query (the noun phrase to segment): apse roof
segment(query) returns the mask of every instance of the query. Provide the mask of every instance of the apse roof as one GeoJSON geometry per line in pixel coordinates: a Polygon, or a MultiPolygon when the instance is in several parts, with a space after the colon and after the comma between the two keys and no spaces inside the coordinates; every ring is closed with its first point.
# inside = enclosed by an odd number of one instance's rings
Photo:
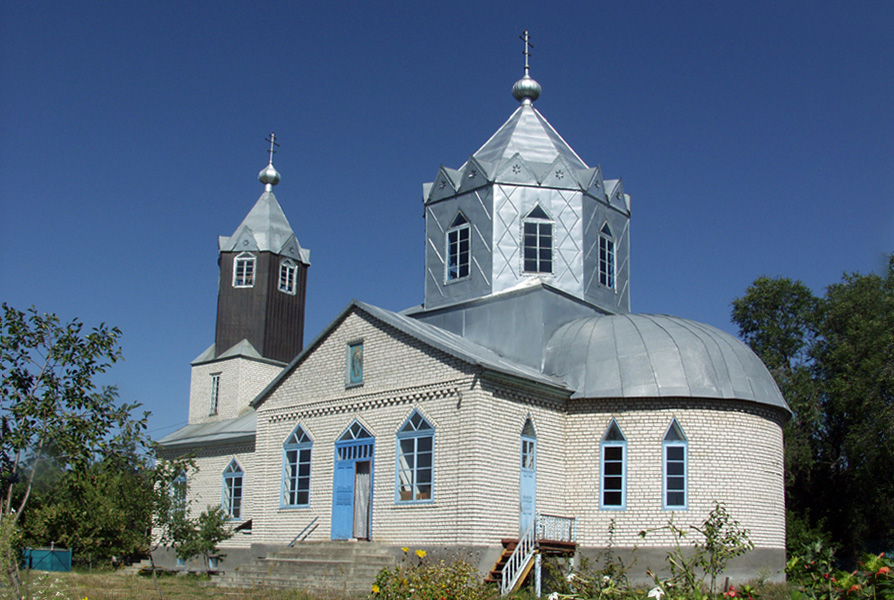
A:
{"type": "Polygon", "coordinates": [[[617,314],[576,319],[560,327],[550,339],[544,353],[544,373],[563,378],[574,391],[573,398],[689,397],[727,399],[751,401],[790,411],[773,378],[765,366],[748,346],[736,338],[711,326],[681,318],[665,315],[635,314],[617,314]]]}

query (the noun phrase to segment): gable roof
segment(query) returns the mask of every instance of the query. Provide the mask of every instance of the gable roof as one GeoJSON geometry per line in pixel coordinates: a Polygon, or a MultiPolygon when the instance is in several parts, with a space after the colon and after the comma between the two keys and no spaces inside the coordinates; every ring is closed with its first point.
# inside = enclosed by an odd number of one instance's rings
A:
{"type": "Polygon", "coordinates": [[[402,333],[431,348],[441,351],[470,365],[480,367],[489,372],[549,387],[570,395],[571,391],[560,378],[542,373],[538,370],[525,366],[503,357],[495,352],[448,331],[392,311],[354,300],[339,315],[336,319],[313,340],[251,403],[251,407],[258,408],[274,389],[296,369],[352,312],[361,312],[396,329],[402,333]]]}

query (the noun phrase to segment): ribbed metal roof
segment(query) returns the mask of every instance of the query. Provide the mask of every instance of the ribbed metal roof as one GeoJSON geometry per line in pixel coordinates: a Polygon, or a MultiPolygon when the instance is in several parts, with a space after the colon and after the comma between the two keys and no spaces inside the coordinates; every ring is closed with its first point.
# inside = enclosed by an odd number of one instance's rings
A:
{"type": "Polygon", "coordinates": [[[301,247],[273,191],[264,191],[232,236],[219,236],[219,251],[267,251],[291,257],[309,265],[310,251],[301,247]]]}
{"type": "Polygon", "coordinates": [[[527,163],[542,164],[552,164],[560,155],[571,168],[584,169],[589,168],[584,162],[542,115],[531,104],[522,104],[510,117],[473,156],[480,161],[487,163],[498,169],[503,162],[511,159],[515,154],[519,154],[527,163]]]}
{"type": "Polygon", "coordinates": [[[747,400],[790,411],[768,370],[748,346],[736,338],[711,326],[668,315],[624,314],[589,317],[572,321],[560,327],[548,342],[544,355],[544,373],[562,378],[575,390],[573,398],[689,397],[747,400]]]}
{"type": "Polygon", "coordinates": [[[256,411],[250,410],[237,418],[190,425],[181,428],[158,441],[160,445],[166,448],[172,448],[253,439],[256,431],[256,411]]]}

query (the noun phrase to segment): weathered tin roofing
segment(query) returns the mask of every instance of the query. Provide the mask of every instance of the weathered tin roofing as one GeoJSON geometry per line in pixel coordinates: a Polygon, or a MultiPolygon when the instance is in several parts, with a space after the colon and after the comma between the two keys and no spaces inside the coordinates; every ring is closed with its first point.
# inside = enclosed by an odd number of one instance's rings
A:
{"type": "Polygon", "coordinates": [[[171,449],[181,447],[237,441],[254,439],[256,428],[256,412],[251,409],[242,415],[236,418],[205,423],[188,425],[166,436],[157,442],[162,446],[171,449]]]}
{"type": "Polygon", "coordinates": [[[232,236],[219,236],[219,248],[220,252],[259,251],[267,251],[293,258],[309,265],[310,251],[301,247],[273,191],[264,191],[232,236]]]}
{"type": "Polygon", "coordinates": [[[573,398],[689,397],[746,400],[790,411],[769,371],[748,346],[736,338],[711,326],[668,315],[620,314],[576,319],[560,327],[550,339],[544,353],[544,373],[562,378],[575,390],[573,398]]]}

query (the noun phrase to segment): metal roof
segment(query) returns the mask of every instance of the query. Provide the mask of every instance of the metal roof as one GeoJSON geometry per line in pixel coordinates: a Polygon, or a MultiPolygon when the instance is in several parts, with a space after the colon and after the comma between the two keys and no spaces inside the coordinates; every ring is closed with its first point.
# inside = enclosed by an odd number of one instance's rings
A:
{"type": "Polygon", "coordinates": [[[232,236],[219,236],[219,248],[221,252],[256,251],[267,251],[292,257],[304,263],[309,264],[310,251],[301,247],[273,191],[264,191],[232,236]]]}
{"type": "Polygon", "coordinates": [[[246,413],[233,419],[221,420],[205,423],[188,425],[162,438],[158,443],[165,448],[173,448],[254,439],[256,428],[256,412],[250,408],[246,413]]]}
{"type": "Polygon", "coordinates": [[[747,400],[790,411],[769,371],[748,346],[733,336],[711,326],[668,315],[622,314],[590,317],[574,320],[560,327],[550,339],[544,353],[544,373],[563,378],[574,391],[573,398],[690,397],[747,400]]]}
{"type": "Polygon", "coordinates": [[[552,164],[560,155],[570,167],[581,169],[589,168],[577,154],[551,125],[532,105],[522,104],[509,118],[473,156],[480,161],[491,164],[498,169],[501,164],[518,153],[527,163],[552,164]]]}

